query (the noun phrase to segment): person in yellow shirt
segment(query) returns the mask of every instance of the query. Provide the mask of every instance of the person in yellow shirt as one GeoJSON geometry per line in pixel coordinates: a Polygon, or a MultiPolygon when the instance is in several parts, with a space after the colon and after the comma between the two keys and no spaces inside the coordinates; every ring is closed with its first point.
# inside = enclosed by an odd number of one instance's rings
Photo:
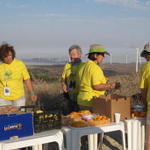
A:
{"type": "Polygon", "coordinates": [[[84,109],[92,110],[92,100],[95,98],[93,97],[98,97],[105,94],[105,90],[107,90],[117,88],[118,84],[114,83],[105,83],[107,82],[103,72],[99,65],[100,64],[101,64],[105,56],[105,54],[109,55],[109,54],[102,45],[96,44],[94,44],[90,46],[90,49],[88,55],[88,59],[89,59],[86,63],[81,66],[77,74],[77,86],[79,90],[78,96],[77,99],[78,105],[79,105],[81,110],[84,109]]]}
{"type": "Polygon", "coordinates": [[[17,106],[25,106],[25,100],[24,83],[30,93],[31,99],[34,102],[36,102],[37,98],[37,96],[34,91],[33,88],[32,83],[30,79],[30,76],[27,69],[25,65],[21,60],[15,59],[15,51],[13,47],[13,46],[10,45],[6,43],[0,46],[0,61],[1,59],[2,63],[0,63],[0,106],[8,105],[17,106]]]}
{"type": "Polygon", "coordinates": [[[146,126],[146,149],[144,150],[150,150],[150,43],[146,43],[142,52],[141,53],[141,57],[144,57],[145,58],[147,62],[143,65],[140,71],[140,82],[139,86],[141,90],[142,98],[144,102],[146,109],[147,113],[146,126]]]}
{"type": "Polygon", "coordinates": [[[69,49],[69,52],[70,62],[69,62],[65,64],[63,72],[61,76],[61,80],[62,90],[64,94],[64,97],[66,97],[68,101],[68,109],[69,109],[68,113],[74,111],[78,111],[77,98],[78,89],[76,87],[76,73],[77,73],[80,66],[80,65],[84,64],[81,62],[81,58],[82,52],[80,46],[76,45],[72,45],[69,49]]]}

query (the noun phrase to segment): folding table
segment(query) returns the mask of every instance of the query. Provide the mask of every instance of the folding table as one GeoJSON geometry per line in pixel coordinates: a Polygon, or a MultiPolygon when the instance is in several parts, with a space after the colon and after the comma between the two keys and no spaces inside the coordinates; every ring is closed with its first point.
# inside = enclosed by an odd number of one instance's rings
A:
{"type": "Polygon", "coordinates": [[[33,150],[42,150],[42,144],[44,144],[52,142],[57,142],[58,144],[59,150],[63,150],[64,146],[63,145],[63,134],[61,130],[48,130],[50,131],[46,131],[39,133],[37,133],[31,136],[24,137],[13,140],[8,140],[0,141],[0,150],[5,150],[16,149],[26,147],[32,146],[33,150]]]}
{"type": "Polygon", "coordinates": [[[89,145],[89,150],[96,150],[97,148],[97,134],[100,133],[102,134],[102,139],[104,134],[104,133],[116,131],[120,130],[122,134],[123,148],[123,150],[126,150],[125,133],[124,124],[123,122],[118,122],[120,123],[111,123],[107,125],[100,126],[94,127],[75,128],[73,127],[63,127],[62,130],[64,134],[66,137],[66,144],[67,150],[80,150],[80,140],[82,136],[87,135],[88,135],[88,142],[90,146],[89,145]]]}

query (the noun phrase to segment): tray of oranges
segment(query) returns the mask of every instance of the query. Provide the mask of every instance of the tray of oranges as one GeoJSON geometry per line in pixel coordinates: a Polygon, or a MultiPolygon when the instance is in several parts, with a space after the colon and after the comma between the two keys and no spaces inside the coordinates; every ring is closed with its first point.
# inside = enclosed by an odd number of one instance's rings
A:
{"type": "Polygon", "coordinates": [[[67,126],[76,127],[80,127],[78,128],[82,127],[95,126],[99,126],[104,125],[110,123],[110,118],[106,117],[107,116],[92,113],[88,110],[84,110],[77,112],[73,112],[66,116],[63,116],[62,119],[62,124],[67,126]]]}

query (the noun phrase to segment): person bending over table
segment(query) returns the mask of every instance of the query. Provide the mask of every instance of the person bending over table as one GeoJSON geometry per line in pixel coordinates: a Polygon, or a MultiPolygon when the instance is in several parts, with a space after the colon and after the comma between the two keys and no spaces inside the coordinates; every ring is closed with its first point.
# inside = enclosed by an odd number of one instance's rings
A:
{"type": "Polygon", "coordinates": [[[30,79],[30,76],[27,69],[25,65],[21,60],[15,59],[15,52],[14,47],[6,43],[5,43],[0,46],[0,61],[1,59],[2,63],[0,63],[0,106],[4,106],[8,105],[15,106],[25,106],[25,97],[24,84],[25,84],[30,94],[30,95],[32,102],[36,102],[37,100],[37,96],[34,91],[33,88],[32,83],[30,79]]]}
{"type": "Polygon", "coordinates": [[[116,83],[106,83],[107,81],[106,77],[105,77],[103,72],[99,64],[101,64],[105,57],[105,55],[110,55],[105,49],[102,45],[96,44],[92,44],[94,45],[91,45],[89,50],[88,57],[89,60],[79,68],[79,70],[77,74],[77,86],[79,90],[79,93],[77,97],[78,106],[79,105],[81,110],[85,110],[86,109],[92,111],[92,100],[96,97],[98,97],[105,94],[105,90],[113,89],[115,88],[119,88],[120,86],[120,84],[116,83]]]}

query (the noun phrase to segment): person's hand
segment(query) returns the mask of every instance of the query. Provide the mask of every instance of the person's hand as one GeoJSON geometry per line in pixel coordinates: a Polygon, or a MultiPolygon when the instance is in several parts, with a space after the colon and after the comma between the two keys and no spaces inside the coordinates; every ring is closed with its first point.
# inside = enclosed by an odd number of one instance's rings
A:
{"type": "Polygon", "coordinates": [[[110,83],[110,90],[115,88],[116,84],[117,83],[110,83]]]}
{"type": "Polygon", "coordinates": [[[121,86],[120,82],[116,82],[115,85],[115,89],[120,89],[121,87],[121,86]]]}
{"type": "Polygon", "coordinates": [[[64,83],[63,82],[62,87],[63,92],[67,93],[68,92],[68,88],[66,84],[64,83]]]}
{"type": "Polygon", "coordinates": [[[37,100],[37,95],[35,94],[31,94],[31,100],[34,104],[37,100]]]}

